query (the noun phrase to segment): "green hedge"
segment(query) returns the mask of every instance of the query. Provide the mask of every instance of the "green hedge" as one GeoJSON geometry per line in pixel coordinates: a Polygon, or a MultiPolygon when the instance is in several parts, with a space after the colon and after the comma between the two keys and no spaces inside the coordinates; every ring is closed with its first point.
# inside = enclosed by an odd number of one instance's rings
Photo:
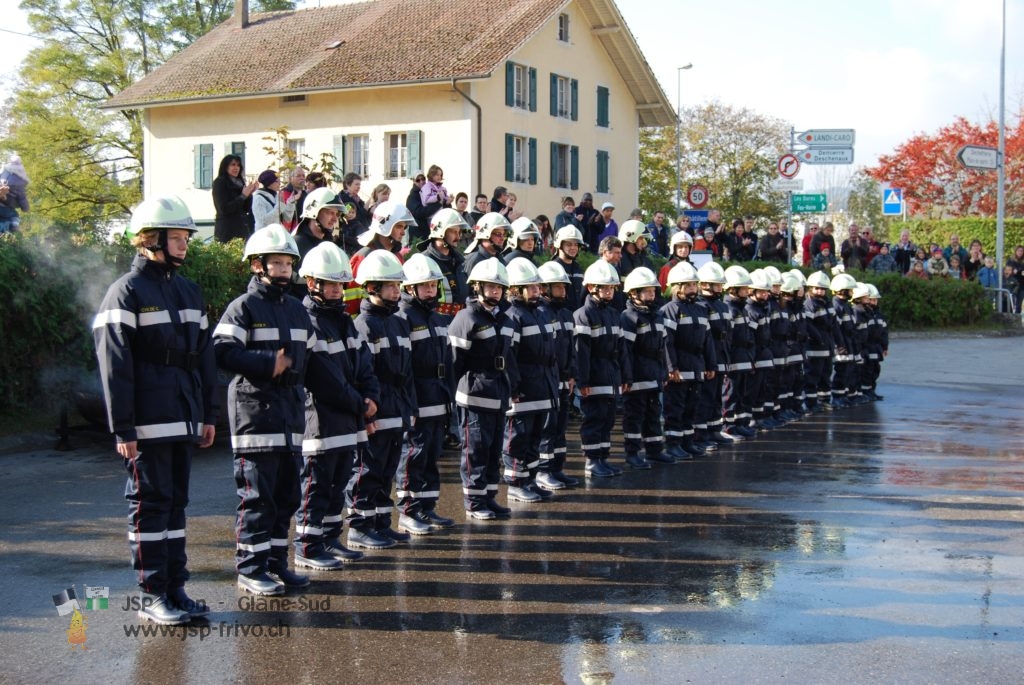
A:
{"type": "MultiPolygon", "coordinates": [[[[894,222],[889,225],[887,239],[894,243],[898,241],[901,231],[905,228],[910,230],[911,239],[915,244],[926,246],[933,242],[943,247],[948,246],[950,235],[956,233],[966,249],[974,238],[980,240],[985,254],[996,257],[996,219],[992,217],[969,217],[963,218],[934,220],[926,219],[913,219],[906,222],[894,222]]],[[[1004,259],[1012,256],[1014,245],[1024,245],[1024,219],[1004,219],[1004,259]]]]}

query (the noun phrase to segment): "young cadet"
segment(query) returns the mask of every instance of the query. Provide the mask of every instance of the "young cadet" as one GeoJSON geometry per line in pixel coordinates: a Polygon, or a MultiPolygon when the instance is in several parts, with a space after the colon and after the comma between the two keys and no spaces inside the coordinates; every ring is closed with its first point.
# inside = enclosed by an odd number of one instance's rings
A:
{"type": "Polygon", "coordinates": [[[792,292],[792,299],[789,305],[791,316],[794,322],[795,340],[790,350],[789,358],[794,367],[791,378],[792,382],[791,388],[794,400],[792,407],[793,412],[802,417],[809,412],[806,402],[805,377],[807,359],[808,339],[808,324],[805,311],[806,303],[806,291],[807,277],[798,269],[794,268],[783,276],[792,276],[797,282],[796,287],[792,292]]]}
{"type": "Polygon", "coordinates": [[[320,570],[338,569],[343,562],[360,559],[363,553],[346,548],[340,541],[346,490],[358,454],[367,450],[367,423],[375,416],[380,393],[368,348],[344,307],[344,287],[352,278],[348,256],[332,242],[322,242],[307,253],[301,265],[300,276],[304,278],[308,293],[303,302],[318,339],[306,373],[306,430],[302,444],[301,505],[296,514],[295,564],[299,566],[320,570]]]}
{"type": "Polygon", "coordinates": [[[469,294],[467,275],[464,269],[465,256],[457,249],[458,242],[463,232],[470,229],[457,210],[445,207],[434,214],[430,223],[430,231],[428,239],[419,243],[418,249],[436,264],[443,276],[437,298],[436,312],[447,318],[446,323],[465,305],[465,301],[469,294]]]}
{"type": "Polygon", "coordinates": [[[873,401],[880,401],[885,398],[876,392],[878,379],[881,369],[881,364],[887,356],[888,352],[889,337],[887,323],[878,306],[878,300],[882,297],[874,284],[866,284],[869,291],[866,305],[871,317],[869,322],[865,376],[862,388],[866,396],[873,401]]]}
{"type": "Polygon", "coordinates": [[[161,624],[177,625],[208,612],[208,606],[190,599],[183,588],[190,575],[186,567],[185,530],[191,462],[196,445],[205,448],[213,444],[217,412],[216,371],[205,307],[198,285],[176,273],[186,258],[189,240],[197,229],[187,208],[178,197],[158,197],[143,201],[134,211],[126,234],[138,251],[129,272],[110,285],[92,327],[110,428],[129,476],[124,494],[129,503],[129,547],[141,594],[139,616],[161,624]]]}
{"type": "MultiPolygon", "coordinates": [[[[355,276],[356,281],[366,292],[359,316],[354,319],[355,327],[366,341],[372,356],[374,372],[380,385],[380,398],[365,456],[355,467],[355,473],[348,486],[349,518],[350,528],[347,540],[350,545],[370,549],[382,549],[410,539],[409,534],[395,531],[391,526],[393,503],[390,497],[392,482],[395,478],[404,446],[405,433],[415,420],[417,405],[413,374],[409,322],[397,315],[404,272],[398,258],[388,250],[374,250],[363,259],[355,276]]],[[[408,532],[423,533],[422,529],[418,527],[408,532]]]]}
{"type": "Polygon", "coordinates": [[[554,239],[554,245],[556,253],[551,261],[556,262],[562,267],[569,279],[570,285],[566,292],[565,299],[565,305],[572,313],[582,305],[585,298],[585,290],[583,284],[583,278],[584,272],[577,262],[577,258],[581,249],[587,247],[582,233],[576,226],[568,225],[557,230],[554,239]]]}
{"type": "Polygon", "coordinates": [[[832,303],[835,314],[836,327],[834,331],[836,352],[834,360],[832,384],[832,404],[836,409],[850,406],[849,396],[852,392],[850,385],[855,373],[857,353],[855,335],[856,324],[854,320],[850,300],[856,281],[850,274],[840,273],[832,278],[829,287],[833,294],[832,303]]]}
{"type": "Polygon", "coordinates": [[[621,383],[620,360],[622,356],[622,335],[619,318],[620,312],[612,304],[621,281],[615,267],[608,260],[598,259],[585,271],[583,283],[589,292],[584,304],[574,312],[574,340],[578,374],[577,383],[581,398],[582,423],[580,429],[581,448],[586,459],[585,473],[592,477],[609,477],[621,475],[621,469],[607,463],[611,447],[611,432],[615,422],[615,406],[621,383]]]}
{"type": "Polygon", "coordinates": [[[863,392],[864,378],[866,374],[866,363],[868,355],[869,326],[871,325],[871,314],[866,303],[871,293],[865,283],[857,282],[851,294],[851,307],[855,325],[854,338],[856,342],[857,357],[854,364],[854,369],[851,375],[851,382],[850,387],[852,395],[851,404],[863,404],[871,401],[867,395],[863,392]]]}
{"type": "Polygon", "coordinates": [[[661,389],[668,377],[665,368],[665,328],[656,305],[656,300],[660,285],[652,270],[645,267],[636,267],[625,279],[624,287],[628,300],[620,318],[623,340],[622,370],[623,402],[622,424],[626,465],[635,470],[651,469],[649,461],[672,463],[676,460],[664,453],[664,436],[661,423],[662,408],[661,389]]]}
{"type": "Polygon", "coordinates": [[[505,413],[508,409],[512,384],[509,376],[515,374],[515,360],[511,353],[512,329],[503,310],[502,299],[508,286],[507,270],[498,258],[489,258],[478,263],[469,274],[469,283],[475,294],[467,299],[467,307],[456,315],[449,327],[449,339],[452,346],[454,377],[458,380],[456,402],[464,411],[463,449],[460,469],[467,518],[489,521],[510,514],[511,510],[495,501],[498,489],[505,413]]]}
{"type": "Polygon", "coordinates": [[[705,455],[706,450],[694,442],[694,425],[700,397],[701,385],[705,380],[712,380],[716,374],[717,360],[706,308],[697,302],[699,275],[689,262],[680,262],[666,275],[672,299],[660,309],[666,332],[666,348],[668,363],[668,381],[665,387],[665,433],[668,444],[667,454],[678,461],[705,455]]]}
{"type": "Polygon", "coordinates": [[[804,375],[805,400],[810,411],[817,411],[832,408],[831,399],[832,358],[836,350],[836,324],[834,310],[828,296],[830,278],[824,272],[818,271],[808,276],[806,286],[807,290],[804,306],[804,319],[806,323],[807,341],[806,359],[804,375]]]}
{"type": "Polygon", "coordinates": [[[783,420],[789,421],[797,419],[802,415],[800,408],[801,400],[802,372],[804,359],[803,350],[803,303],[800,293],[802,286],[799,278],[791,273],[782,274],[779,299],[781,316],[786,323],[785,336],[786,349],[780,377],[780,403],[783,420]]]}
{"type": "Polygon", "coordinates": [[[729,306],[732,328],[732,334],[729,344],[730,359],[728,369],[729,388],[724,400],[725,418],[726,426],[725,431],[728,435],[741,439],[754,437],[757,433],[748,427],[752,416],[749,383],[753,369],[755,345],[753,333],[747,318],[746,305],[752,280],[746,269],[741,266],[734,265],[725,269],[725,302],[729,306]]]}
{"type": "Polygon", "coordinates": [[[454,400],[452,358],[447,336],[448,318],[437,312],[440,288],[445,278],[438,264],[424,253],[411,255],[403,267],[404,277],[398,315],[408,323],[412,357],[412,371],[418,408],[417,420],[407,433],[405,447],[398,465],[397,488],[400,527],[413,534],[427,534],[436,529],[451,527],[455,522],[434,512],[440,492],[439,458],[443,448],[451,406],[454,400]]]}
{"type": "Polygon", "coordinates": [[[393,255],[400,264],[401,260],[398,256],[401,252],[406,231],[410,226],[416,227],[416,221],[407,207],[399,202],[390,200],[381,204],[374,208],[370,228],[358,236],[358,241],[363,247],[350,257],[350,264],[355,280],[346,290],[346,309],[354,318],[362,312],[361,303],[364,298],[364,289],[360,288],[359,273],[361,262],[373,252],[379,250],[393,255]]]}
{"type": "Polygon", "coordinates": [[[239,499],[236,528],[236,564],[239,588],[257,595],[278,595],[288,588],[306,587],[309,583],[308,577],[292,573],[287,566],[290,521],[299,506],[299,477],[305,420],[305,392],[302,385],[309,358],[316,344],[316,336],[305,307],[287,293],[292,283],[292,268],[299,255],[294,239],[283,226],[276,224],[255,231],[245,244],[244,255],[254,275],[245,293],[229,304],[214,332],[214,347],[219,367],[235,374],[228,388],[229,417],[234,457],[234,473],[239,499]]]}
{"type": "Polygon", "coordinates": [[[693,240],[687,232],[681,230],[672,235],[669,242],[670,256],[668,260],[661,268],[658,275],[659,282],[663,290],[667,288],[667,276],[669,271],[677,264],[682,261],[690,262],[689,256],[693,246],[693,240]]]}
{"type": "MultiPolygon", "coordinates": [[[[723,434],[723,388],[730,358],[729,345],[732,334],[732,320],[729,307],[722,299],[725,276],[724,270],[716,262],[708,261],[697,270],[700,294],[697,301],[706,309],[716,358],[715,375],[701,383],[697,415],[695,421],[695,443],[707,450],[715,449],[718,444],[732,444],[739,437],[723,434]]],[[[681,231],[677,235],[686,233],[681,231]]]]}
{"type": "Polygon", "coordinates": [[[767,399],[765,417],[780,426],[796,418],[783,409],[790,395],[783,382],[789,349],[789,338],[792,332],[790,318],[783,308],[781,298],[782,274],[774,265],[767,265],[762,270],[769,279],[770,289],[768,303],[770,315],[770,330],[773,367],[767,375],[766,392],[767,399]]]}
{"type": "Polygon", "coordinates": [[[481,217],[474,227],[474,238],[467,247],[465,251],[466,258],[463,265],[465,272],[469,275],[478,263],[492,257],[500,258],[503,251],[507,233],[510,229],[510,224],[505,216],[496,212],[489,212],[481,217]]]}
{"type": "Polygon", "coordinates": [[[505,312],[512,329],[511,353],[515,360],[518,382],[511,386],[511,405],[507,412],[505,436],[502,453],[508,499],[532,504],[550,496],[549,490],[537,487],[534,481],[539,465],[542,432],[554,407],[553,402],[558,396],[558,363],[554,333],[540,307],[542,303],[541,292],[541,278],[534,263],[518,256],[506,265],[509,287],[506,297],[510,303],[505,312]]]}
{"type": "Polygon", "coordinates": [[[750,273],[751,283],[750,289],[751,294],[746,303],[747,322],[752,331],[754,342],[754,368],[749,380],[748,387],[754,426],[759,430],[769,430],[782,425],[773,421],[769,414],[769,407],[773,406],[768,379],[774,367],[771,330],[771,313],[769,305],[771,287],[768,275],[759,269],[750,273]]]}
{"type": "Polygon", "coordinates": [[[521,258],[528,260],[531,264],[535,264],[535,254],[536,246],[541,237],[540,232],[534,221],[524,216],[516,219],[511,225],[511,233],[507,241],[507,247],[500,257],[507,267],[514,259],[521,258]]]}
{"type": "Polygon", "coordinates": [[[538,267],[540,277],[547,290],[547,304],[540,309],[554,332],[559,374],[559,390],[556,408],[549,414],[543,430],[539,453],[540,462],[535,482],[538,486],[548,490],[557,490],[577,485],[579,480],[564,473],[567,450],[566,432],[571,398],[575,385],[576,372],[573,339],[573,310],[568,307],[567,295],[571,286],[569,277],[559,261],[552,259],[538,267]]]}

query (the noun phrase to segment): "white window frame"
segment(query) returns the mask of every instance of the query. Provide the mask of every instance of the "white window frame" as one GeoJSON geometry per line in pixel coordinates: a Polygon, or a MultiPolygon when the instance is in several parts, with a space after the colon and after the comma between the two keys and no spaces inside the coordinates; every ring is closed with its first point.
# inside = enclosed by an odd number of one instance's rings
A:
{"type": "Polygon", "coordinates": [[[287,139],[285,142],[286,148],[292,152],[294,161],[298,164],[303,164],[306,159],[305,150],[305,139],[287,139]]]}
{"type": "Polygon", "coordinates": [[[571,79],[567,77],[557,76],[557,99],[558,111],[557,116],[560,118],[571,119],[572,113],[571,79]]]}
{"type": "Polygon", "coordinates": [[[570,41],[569,22],[569,15],[566,13],[561,13],[558,17],[557,37],[559,41],[568,43],[570,41]]]}
{"type": "Polygon", "coordinates": [[[370,139],[369,134],[349,134],[346,138],[346,144],[348,148],[345,152],[348,171],[355,172],[365,179],[369,176],[369,165],[370,157],[369,153],[370,139]]]}
{"type": "Polygon", "coordinates": [[[571,146],[569,144],[555,143],[557,149],[556,162],[556,176],[552,186],[562,188],[569,188],[571,181],[571,169],[570,150],[571,146]]]}
{"type": "Polygon", "coordinates": [[[407,132],[389,132],[385,134],[386,148],[386,178],[392,179],[401,178],[407,178],[409,174],[408,164],[409,160],[407,132]]]}
{"type": "Polygon", "coordinates": [[[519,183],[529,183],[529,157],[528,138],[521,136],[513,136],[513,181],[519,183]]]}
{"type": "Polygon", "coordinates": [[[514,107],[525,110],[529,110],[529,68],[520,64],[514,64],[514,88],[513,93],[514,103],[514,107]]]}

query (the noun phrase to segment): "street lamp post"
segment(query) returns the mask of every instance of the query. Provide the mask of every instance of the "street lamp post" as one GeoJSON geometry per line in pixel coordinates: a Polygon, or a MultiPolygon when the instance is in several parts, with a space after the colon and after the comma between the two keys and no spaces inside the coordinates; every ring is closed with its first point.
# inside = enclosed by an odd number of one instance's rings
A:
{"type": "Polygon", "coordinates": [[[688,63],[677,68],[677,107],[676,130],[676,167],[675,171],[676,179],[676,219],[681,213],[681,144],[680,140],[681,134],[681,72],[692,68],[692,63],[688,63]]]}

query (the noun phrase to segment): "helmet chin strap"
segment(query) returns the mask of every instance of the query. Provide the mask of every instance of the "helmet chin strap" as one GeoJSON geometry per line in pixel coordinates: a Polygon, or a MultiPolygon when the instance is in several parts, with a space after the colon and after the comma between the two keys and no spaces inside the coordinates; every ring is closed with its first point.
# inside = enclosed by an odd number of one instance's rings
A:
{"type": "Polygon", "coordinates": [[[164,255],[165,263],[170,269],[175,270],[181,267],[185,262],[184,258],[179,258],[171,255],[168,249],[168,236],[167,229],[162,229],[157,232],[158,240],[157,244],[146,248],[154,253],[159,252],[164,255]]]}

